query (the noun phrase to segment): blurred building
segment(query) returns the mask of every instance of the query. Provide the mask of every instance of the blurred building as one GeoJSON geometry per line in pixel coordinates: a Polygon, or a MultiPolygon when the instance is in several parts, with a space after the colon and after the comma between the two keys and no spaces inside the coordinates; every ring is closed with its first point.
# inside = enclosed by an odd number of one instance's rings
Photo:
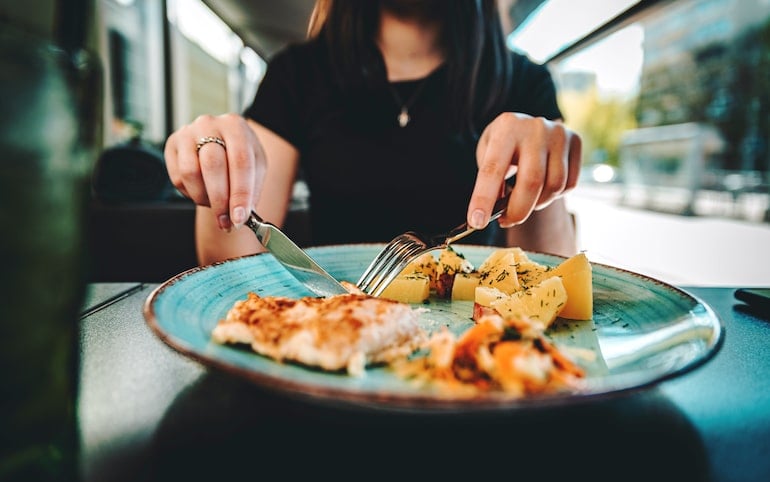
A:
{"type": "Polygon", "coordinates": [[[767,142],[770,137],[770,98],[766,95],[770,88],[770,0],[682,0],[672,4],[665,15],[654,15],[644,19],[644,61],[640,83],[640,92],[636,113],[639,126],[645,127],[697,122],[716,127],[726,142],[724,154],[711,167],[720,169],[770,171],[770,153],[767,142]]]}

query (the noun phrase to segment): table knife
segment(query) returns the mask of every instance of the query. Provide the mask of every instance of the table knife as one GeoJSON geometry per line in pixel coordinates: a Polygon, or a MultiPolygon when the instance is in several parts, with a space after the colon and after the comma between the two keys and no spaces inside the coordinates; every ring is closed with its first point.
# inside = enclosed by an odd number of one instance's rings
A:
{"type": "Polygon", "coordinates": [[[349,292],[339,282],[329,274],[277,227],[271,223],[264,221],[253,210],[245,224],[253,231],[262,245],[300,282],[317,295],[325,297],[341,294],[349,292]]]}

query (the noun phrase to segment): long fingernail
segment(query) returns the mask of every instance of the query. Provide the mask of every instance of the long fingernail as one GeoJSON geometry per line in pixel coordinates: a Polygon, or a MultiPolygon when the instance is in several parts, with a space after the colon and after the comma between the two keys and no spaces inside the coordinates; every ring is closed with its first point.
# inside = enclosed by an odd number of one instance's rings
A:
{"type": "Polygon", "coordinates": [[[487,219],[485,214],[481,209],[477,209],[472,212],[470,222],[471,227],[475,229],[481,229],[485,227],[487,219]]]}
{"type": "Polygon", "coordinates": [[[230,218],[227,214],[223,214],[218,217],[218,222],[219,228],[225,231],[229,232],[231,228],[230,218]]]}

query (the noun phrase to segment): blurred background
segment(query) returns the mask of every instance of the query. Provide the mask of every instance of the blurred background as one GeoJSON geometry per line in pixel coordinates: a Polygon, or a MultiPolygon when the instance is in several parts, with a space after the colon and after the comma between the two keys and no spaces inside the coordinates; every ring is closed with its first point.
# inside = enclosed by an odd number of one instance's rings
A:
{"type": "MultiPolygon", "coordinates": [[[[580,186],[567,200],[577,219],[580,245],[592,261],[609,263],[678,284],[770,285],[770,0],[499,0],[510,47],[548,65],[555,78],[566,123],[584,137],[584,163],[580,186]]],[[[250,103],[270,58],[281,46],[303,39],[314,0],[88,0],[62,2],[51,0],[1,1],[1,16],[42,35],[81,18],[90,49],[97,53],[103,68],[103,139],[94,167],[90,224],[91,276],[92,281],[162,281],[195,264],[192,229],[193,207],[169,185],[162,159],[162,146],[168,134],[199,115],[239,111],[250,103]]],[[[286,228],[301,244],[307,237],[305,218],[309,196],[300,179],[286,228]]]]}

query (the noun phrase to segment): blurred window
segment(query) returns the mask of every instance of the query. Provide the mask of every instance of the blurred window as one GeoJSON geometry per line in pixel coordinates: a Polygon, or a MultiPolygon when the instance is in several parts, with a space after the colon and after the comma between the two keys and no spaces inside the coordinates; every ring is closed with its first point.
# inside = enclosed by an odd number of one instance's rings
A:
{"type": "Polygon", "coordinates": [[[586,182],[616,182],[624,202],[663,203],[657,207],[684,214],[715,214],[717,198],[732,202],[731,214],[753,221],[770,221],[770,4],[769,0],[585,1],[548,0],[509,36],[509,45],[548,65],[557,81],[565,121],[583,135],[586,182]]]}
{"type": "Polygon", "coordinates": [[[252,99],[258,82],[264,72],[265,62],[251,49],[245,46],[243,42],[230,28],[199,0],[169,0],[169,19],[171,26],[172,77],[175,103],[174,128],[187,123],[202,114],[217,114],[242,110],[252,99]]]}
{"type": "Polygon", "coordinates": [[[105,146],[117,144],[137,137],[154,144],[161,145],[170,132],[204,113],[215,114],[242,110],[252,98],[266,66],[264,60],[251,49],[245,46],[242,40],[200,0],[99,0],[102,55],[106,67],[105,146]]]}
{"type": "Polygon", "coordinates": [[[165,135],[164,108],[163,27],[162,3],[155,0],[100,0],[99,7],[101,12],[102,52],[107,84],[105,112],[106,125],[105,134],[105,145],[111,145],[131,137],[138,133],[152,139],[160,139],[165,135]]]}

